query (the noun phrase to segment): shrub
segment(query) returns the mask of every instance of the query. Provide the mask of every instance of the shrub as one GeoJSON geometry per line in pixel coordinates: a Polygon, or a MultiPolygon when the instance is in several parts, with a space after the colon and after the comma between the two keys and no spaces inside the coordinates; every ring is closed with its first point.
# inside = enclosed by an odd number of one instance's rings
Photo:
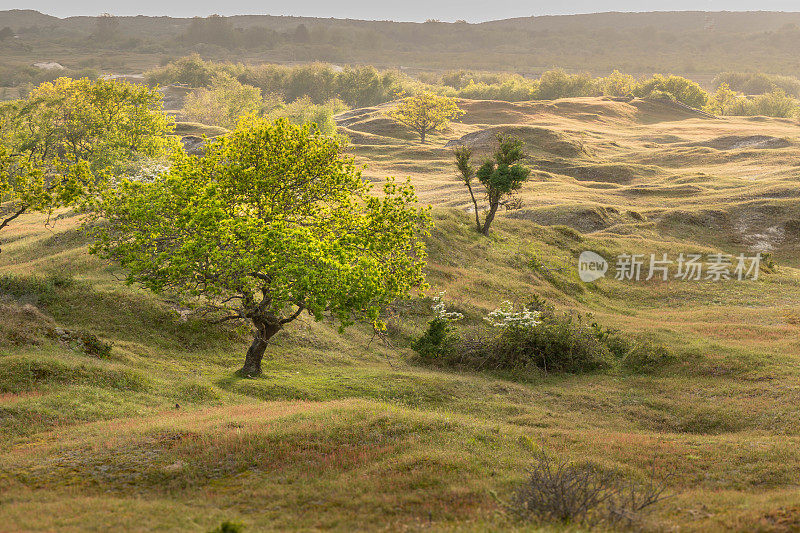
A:
{"type": "Polygon", "coordinates": [[[755,114],[772,117],[788,118],[794,116],[797,111],[797,101],[793,98],[789,96],[781,89],[777,89],[769,93],[757,96],[753,101],[755,110],[755,114]]]}
{"type": "Polygon", "coordinates": [[[790,96],[800,97],[800,79],[792,76],[763,74],[764,73],[724,72],[715,77],[714,82],[714,87],[718,88],[723,85],[727,85],[732,89],[739,92],[750,95],[765,94],[780,89],[790,96]]]}
{"type": "Polygon", "coordinates": [[[321,132],[329,135],[336,132],[336,124],[333,117],[337,114],[347,110],[347,106],[342,100],[334,99],[328,101],[321,105],[314,104],[310,97],[304,97],[289,104],[281,104],[272,109],[268,116],[270,119],[286,118],[293,124],[301,125],[307,123],[313,123],[317,125],[321,132]]]}
{"type": "Polygon", "coordinates": [[[423,358],[429,360],[439,359],[449,356],[452,352],[455,342],[455,338],[453,334],[453,326],[446,320],[437,317],[430,321],[427,328],[421,337],[412,343],[412,348],[423,358]]]}
{"type": "Polygon", "coordinates": [[[269,64],[249,67],[245,67],[239,77],[240,81],[260,88],[265,94],[272,93],[281,95],[284,100],[291,102],[307,96],[316,104],[323,104],[338,97],[349,106],[356,107],[372,106],[394,100],[397,94],[412,86],[412,81],[396,71],[379,71],[371,66],[346,67],[342,69],[336,69],[331,65],[317,63],[309,65],[289,66],[269,64]]]}
{"type": "Polygon", "coordinates": [[[530,470],[528,479],[520,485],[512,499],[511,508],[523,520],[537,519],[541,521],[578,524],[590,527],[603,525],[613,528],[632,525],[640,521],[642,512],[665,498],[666,487],[663,482],[657,482],[653,474],[646,483],[638,483],[590,464],[574,464],[554,460],[542,453],[530,470]]]}
{"type": "Polygon", "coordinates": [[[255,87],[243,84],[229,75],[224,73],[214,76],[209,88],[200,88],[187,95],[182,113],[187,120],[231,129],[235,127],[242,116],[261,113],[265,106],[260,89],[255,87]]]}
{"type": "Polygon", "coordinates": [[[486,363],[491,368],[507,370],[522,370],[536,367],[547,373],[578,373],[602,370],[610,367],[610,352],[597,338],[592,329],[578,322],[573,321],[571,315],[565,315],[542,320],[539,324],[528,326],[510,326],[503,329],[500,335],[496,336],[490,350],[485,353],[486,363]]]}
{"type": "Polygon", "coordinates": [[[616,69],[609,76],[596,79],[595,84],[598,90],[605,96],[624,97],[631,95],[636,85],[636,81],[634,77],[627,74],[623,74],[616,69]]]}
{"type": "Polygon", "coordinates": [[[702,108],[707,104],[709,96],[698,84],[688,79],[682,77],[671,75],[667,77],[659,74],[657,74],[648,80],[644,80],[633,89],[634,96],[641,97],[668,97],[676,101],[694,108],[702,108]]]}
{"type": "Polygon", "coordinates": [[[96,335],[86,332],[78,332],[78,348],[88,355],[94,356],[100,358],[105,358],[110,356],[111,354],[112,345],[99,339],[96,335]]]}
{"type": "Polygon", "coordinates": [[[209,533],[242,533],[244,530],[244,526],[240,523],[228,521],[224,521],[216,528],[210,531],[209,533]]]}
{"type": "Polygon", "coordinates": [[[455,343],[452,322],[464,318],[461,313],[447,310],[443,300],[443,292],[432,298],[431,308],[435,316],[429,323],[428,327],[424,334],[412,344],[412,348],[419,353],[422,358],[429,359],[437,359],[450,355],[455,343]]]}
{"type": "MultiPolygon", "coordinates": [[[[552,305],[537,297],[528,305],[516,310],[508,301],[484,319],[493,328],[456,329],[453,324],[439,313],[429,324],[428,329],[412,345],[421,361],[439,366],[507,372],[579,373],[601,371],[616,367],[638,373],[649,373],[675,360],[673,354],[664,347],[645,340],[633,338],[591,320],[592,314],[556,313],[552,305]]],[[[441,312],[446,312],[438,299],[441,312]]]]}
{"type": "Polygon", "coordinates": [[[543,73],[539,81],[539,85],[536,94],[536,98],[546,100],[562,98],[586,96],[592,96],[597,94],[593,81],[590,75],[586,73],[570,75],[560,68],[543,73]]]}
{"type": "Polygon", "coordinates": [[[489,84],[482,81],[476,83],[474,80],[470,79],[467,85],[457,90],[454,94],[460,98],[498,100],[511,102],[532,100],[537,98],[538,84],[537,80],[528,80],[520,76],[513,76],[505,79],[499,83],[489,84]]]}
{"type": "Polygon", "coordinates": [[[205,87],[211,84],[214,76],[225,73],[234,77],[242,68],[231,64],[223,63],[215,63],[203,60],[200,56],[196,55],[181,58],[170,62],[166,65],[144,73],[147,83],[153,85],[185,84],[191,87],[205,87]]]}
{"type": "Polygon", "coordinates": [[[591,328],[578,321],[573,321],[571,315],[556,315],[539,320],[539,314],[524,308],[516,312],[506,306],[490,313],[486,320],[494,326],[491,330],[476,329],[465,335],[458,332],[445,320],[435,319],[429,323],[428,329],[412,346],[422,360],[436,365],[485,370],[520,372],[579,373],[605,369],[611,365],[610,351],[597,338],[591,328]]]}

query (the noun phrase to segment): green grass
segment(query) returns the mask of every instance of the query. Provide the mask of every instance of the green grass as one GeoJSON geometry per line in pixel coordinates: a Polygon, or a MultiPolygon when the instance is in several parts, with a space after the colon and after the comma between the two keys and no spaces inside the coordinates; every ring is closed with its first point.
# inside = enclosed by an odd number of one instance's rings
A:
{"type": "MultiPolygon", "coordinates": [[[[35,214],[19,220],[5,236],[0,267],[0,522],[9,529],[50,531],[167,530],[210,531],[226,520],[244,523],[246,530],[561,530],[562,526],[518,523],[503,507],[539,450],[569,459],[587,460],[630,477],[644,477],[654,460],[659,474],[673,473],[668,482],[673,497],[655,507],[646,529],[790,531],[799,520],[796,473],[800,467],[800,420],[796,400],[800,381],[800,275],[789,259],[793,244],[784,241],[775,252],[777,265],[755,282],[620,282],[607,278],[589,286],[579,281],[575,267],[577,255],[588,248],[611,256],[621,253],[744,251],[748,245],[709,221],[755,211],[747,195],[773,196],[784,176],[745,184],[737,175],[766,161],[757,153],[748,163],[723,161],[715,172],[696,170],[689,161],[677,174],[660,167],[651,174],[634,178],[630,186],[651,187],[646,194],[627,194],[616,188],[597,188],[561,174],[527,185],[523,195],[530,213],[517,219],[503,213],[487,239],[474,233],[469,213],[441,206],[433,211],[436,229],[428,240],[430,293],[446,290],[445,303],[465,314],[464,325],[475,325],[504,299],[523,304],[539,295],[563,310],[591,311],[598,322],[670,347],[676,360],[645,375],[616,368],[598,374],[515,376],[436,369],[415,364],[409,346],[430,318],[427,301],[398,302],[387,345],[362,326],[351,327],[341,335],[328,322],[299,321],[275,338],[259,379],[235,378],[249,340],[248,333],[182,318],[159,297],[120,282],[123,272],[89,255],[75,215],[66,212],[51,230],[35,214]],[[99,359],[70,348],[48,332],[54,328],[87,331],[113,344],[110,357],[99,359]],[[669,186],[698,179],[704,190],[694,197],[668,194],[669,186]],[[576,212],[601,218],[604,225],[592,230],[575,230],[576,212]]],[[[457,208],[464,194],[445,166],[446,149],[408,144],[356,148],[360,157],[385,156],[369,173],[400,161],[418,162],[413,177],[425,201],[457,208]]],[[[764,199],[757,209],[772,209],[781,222],[795,218],[792,198],[764,199]]],[[[694,127],[725,128],[695,120],[668,126],[687,137],[694,127]]],[[[644,151],[628,152],[632,165],[653,165],[644,151]]],[[[602,160],[622,159],[610,148],[589,146],[602,160]]],[[[618,124],[615,128],[622,146],[631,132],[618,124]]]]}

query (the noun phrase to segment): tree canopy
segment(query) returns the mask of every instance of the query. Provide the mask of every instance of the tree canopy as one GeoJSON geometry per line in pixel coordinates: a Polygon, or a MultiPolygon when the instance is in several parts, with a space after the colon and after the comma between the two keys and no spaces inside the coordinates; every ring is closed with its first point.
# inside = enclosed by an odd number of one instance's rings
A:
{"type": "Polygon", "coordinates": [[[429,91],[422,91],[414,95],[403,99],[393,111],[389,112],[388,116],[394,120],[408,127],[420,136],[421,143],[425,143],[427,134],[444,129],[451,120],[459,117],[465,113],[459,108],[453,98],[438,95],[429,91]]]}
{"type": "Polygon", "coordinates": [[[153,290],[174,295],[210,319],[249,321],[255,328],[255,336],[240,373],[249,377],[261,373],[261,361],[269,338],[305,311],[319,320],[329,315],[343,327],[360,320],[380,326],[380,311],[392,301],[424,286],[424,237],[430,222],[427,208],[418,208],[412,186],[387,182],[381,195],[374,195],[351,158],[343,156],[341,140],[321,134],[314,125],[293,125],[283,118],[273,122],[258,117],[246,117],[232,133],[217,138],[202,157],[177,155],[168,171],[153,181],[126,179],[106,192],[96,216],[106,219],[93,250],[127,268],[129,282],[138,282],[153,290]]]}
{"type": "Polygon", "coordinates": [[[511,136],[498,135],[498,147],[492,158],[487,160],[476,170],[472,164],[473,151],[469,146],[460,146],[455,149],[454,154],[460,179],[468,189],[474,206],[476,227],[478,232],[488,235],[491,224],[503,199],[520,188],[529,176],[531,170],[518,163],[525,158],[522,140],[511,136]],[[478,205],[472,185],[473,181],[476,177],[483,186],[488,205],[488,210],[482,224],[478,212],[478,205]]]}
{"type": "Polygon", "coordinates": [[[128,166],[134,159],[158,157],[166,153],[173,142],[168,137],[172,130],[171,120],[162,112],[160,95],[153,89],[115,81],[60,78],[51,83],[44,83],[32,91],[26,99],[0,104],[0,230],[26,212],[33,210],[47,211],[78,199],[80,190],[105,180],[110,174],[131,170],[128,166]]]}

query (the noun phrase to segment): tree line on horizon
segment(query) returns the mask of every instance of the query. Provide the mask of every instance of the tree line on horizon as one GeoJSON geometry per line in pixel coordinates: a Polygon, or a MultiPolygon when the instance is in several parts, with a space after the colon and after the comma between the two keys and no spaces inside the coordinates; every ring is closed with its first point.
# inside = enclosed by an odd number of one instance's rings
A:
{"type": "Polygon", "coordinates": [[[800,60],[795,51],[800,48],[800,14],[713,14],[708,22],[702,14],[658,13],[626,14],[599,14],[576,17],[519,19],[480,24],[452,23],[430,20],[424,23],[259,16],[225,17],[215,15],[182,20],[165,17],[76,17],[63,20],[34,13],[25,16],[0,11],[0,28],[8,27],[15,35],[0,42],[1,48],[32,59],[49,50],[79,58],[73,68],[128,68],[121,51],[154,64],[195,52],[208,58],[243,61],[254,58],[275,62],[314,61],[371,63],[379,66],[448,69],[514,70],[532,75],[556,64],[572,70],[590,70],[595,73],[619,70],[640,74],[651,72],[673,72],[685,75],[718,73],[725,70],[760,71],[778,74],[800,74],[800,60]]]}

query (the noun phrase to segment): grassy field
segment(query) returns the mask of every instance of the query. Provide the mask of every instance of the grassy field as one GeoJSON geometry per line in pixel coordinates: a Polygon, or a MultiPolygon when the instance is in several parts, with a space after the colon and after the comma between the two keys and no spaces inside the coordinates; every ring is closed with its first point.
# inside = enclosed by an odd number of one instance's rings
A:
{"type": "Polygon", "coordinates": [[[585,98],[533,103],[463,101],[464,120],[423,146],[381,117],[383,109],[362,109],[339,118],[368,179],[410,176],[424,202],[434,205],[435,230],[428,244],[431,293],[447,290],[446,302],[473,321],[505,299],[523,303],[540,295],[561,309],[593,313],[599,322],[671,347],[675,362],[646,375],[617,370],[597,374],[514,376],[432,369],[416,364],[409,346],[430,318],[427,301],[399,302],[387,345],[359,326],[340,334],[326,322],[295,323],[275,339],[260,379],[235,378],[249,340],[246,332],[181,319],[177,311],[153,295],[121,283],[121,272],[90,255],[76,215],[64,211],[49,229],[43,217],[27,216],[6,233],[0,268],[0,531],[211,530],[226,519],[243,523],[246,530],[553,531],[570,527],[518,522],[504,507],[538,452],[594,464],[632,478],[668,475],[670,498],[657,505],[641,528],[656,531],[796,531],[800,526],[800,273],[798,259],[800,149],[797,122],[762,118],[713,119],[660,102],[585,98]],[[488,239],[473,232],[468,196],[456,180],[448,141],[467,135],[488,150],[496,131],[513,132],[526,140],[536,174],[520,193],[523,208],[502,214],[488,239]],[[580,283],[574,263],[583,249],[607,253],[766,252],[776,262],[755,282],[624,282],[606,278],[591,285],[580,283]],[[110,358],[91,357],[58,339],[55,329],[90,332],[113,344],[110,358]]]}

